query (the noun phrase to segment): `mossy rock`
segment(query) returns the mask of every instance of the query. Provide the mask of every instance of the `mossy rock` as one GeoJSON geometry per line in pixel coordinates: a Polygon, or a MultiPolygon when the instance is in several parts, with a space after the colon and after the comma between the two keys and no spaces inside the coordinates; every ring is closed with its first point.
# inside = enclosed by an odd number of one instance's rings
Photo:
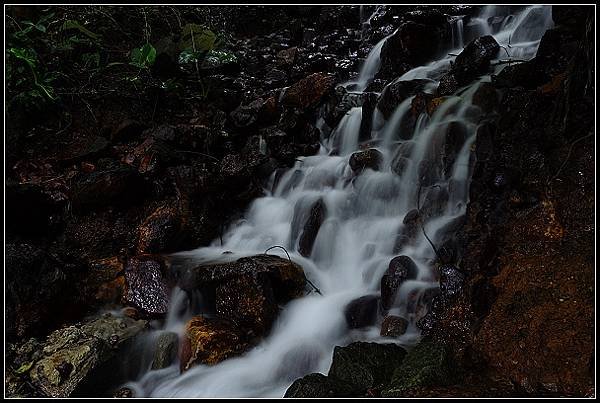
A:
{"type": "Polygon", "coordinates": [[[312,373],[296,380],[292,384],[287,390],[284,396],[286,398],[329,398],[350,397],[355,396],[353,388],[349,385],[342,381],[334,378],[328,377],[320,373],[312,373]]]}
{"type": "Polygon", "coordinates": [[[352,386],[353,391],[355,395],[364,393],[367,389],[384,385],[389,383],[395,370],[401,363],[407,352],[401,347],[393,343],[387,344],[383,344],[363,342],[356,342],[344,347],[335,347],[333,355],[333,361],[328,375],[329,377],[338,379],[352,386]]]}
{"type": "Polygon", "coordinates": [[[451,383],[455,375],[455,370],[453,369],[449,354],[446,347],[428,340],[423,340],[408,353],[399,367],[394,371],[390,386],[387,390],[382,391],[382,397],[400,397],[404,396],[404,392],[417,387],[432,386],[443,386],[451,383]]]}

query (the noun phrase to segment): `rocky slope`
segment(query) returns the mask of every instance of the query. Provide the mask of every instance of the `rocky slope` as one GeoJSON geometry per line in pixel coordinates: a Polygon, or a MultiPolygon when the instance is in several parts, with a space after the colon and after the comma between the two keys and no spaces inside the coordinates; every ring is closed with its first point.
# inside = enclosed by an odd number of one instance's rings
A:
{"type": "MultiPolygon", "coordinates": [[[[59,25],[68,20],[90,21],[86,28],[104,39],[97,47],[100,68],[92,73],[80,66],[83,54],[93,53],[83,43],[68,52],[45,44],[36,49],[46,63],[71,76],[71,81],[56,84],[59,101],[38,112],[15,97],[8,97],[6,180],[6,298],[7,384],[10,395],[110,394],[118,380],[95,389],[88,386],[125,343],[111,321],[134,321],[139,332],[147,320],[165,318],[172,287],[183,282],[166,253],[207,245],[260,194],[269,176],[290,167],[296,156],[315,154],[319,145],[318,112],[324,111],[322,131],[331,130],[351,107],[363,105],[363,135],[367,133],[379,90],[413,67],[437,55],[451,39],[450,17],[476,14],[477,7],[364,7],[363,14],[373,14],[369,25],[361,27],[359,6],[254,7],[143,7],[119,12],[113,7],[12,8],[8,13],[17,21],[40,19],[51,12],[59,25]],[[186,23],[206,24],[227,39],[225,48],[236,60],[185,70],[172,51],[186,23]],[[382,66],[374,81],[359,99],[334,86],[355,76],[360,61],[377,42],[400,27],[381,50],[382,66]],[[138,70],[119,65],[145,40],[156,45],[157,58],[151,69],[138,70]],[[124,315],[94,323],[100,308],[124,309],[124,315]],[[59,355],[85,348],[83,359],[59,355]],[[73,60],[73,68],[54,64],[58,60],[73,60]]],[[[475,145],[477,157],[467,216],[457,246],[460,274],[441,275],[442,290],[450,289],[459,275],[461,288],[435,297],[421,327],[428,338],[408,354],[398,347],[359,344],[337,349],[329,376],[311,374],[290,386],[287,396],[440,396],[593,395],[594,340],[593,336],[594,74],[594,16],[589,7],[552,7],[556,27],[545,34],[535,59],[506,67],[481,93],[479,104],[487,113],[475,145]]],[[[245,276],[195,283],[190,288],[205,288],[214,298],[215,319],[196,318],[190,321],[180,358],[188,366],[241,353],[268,330],[279,304],[303,293],[304,279],[301,270],[293,269],[291,295],[280,295],[281,275],[260,257],[245,276]],[[198,347],[212,343],[211,352],[198,347]],[[249,315],[235,316],[240,308],[249,315]]],[[[422,89],[391,84],[380,102],[386,117],[407,97],[422,89]]],[[[438,90],[440,96],[481,72],[454,67],[438,90]]],[[[350,161],[356,171],[377,164],[377,157],[366,152],[350,161]]],[[[414,105],[416,115],[439,102],[424,95],[414,105]]],[[[173,341],[165,341],[165,361],[158,368],[172,362],[173,341]]],[[[388,272],[390,288],[398,281],[396,269],[388,272]]],[[[319,228],[318,205],[312,222],[319,228]]],[[[309,251],[314,238],[302,242],[309,251]]]]}

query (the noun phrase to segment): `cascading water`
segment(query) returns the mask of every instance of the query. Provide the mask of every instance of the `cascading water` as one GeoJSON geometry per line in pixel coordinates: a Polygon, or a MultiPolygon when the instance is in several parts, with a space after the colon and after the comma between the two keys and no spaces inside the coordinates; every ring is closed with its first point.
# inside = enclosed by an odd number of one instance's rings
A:
{"type": "MultiPolygon", "coordinates": [[[[412,132],[399,134],[400,122],[405,118],[410,100],[403,102],[383,128],[373,131],[369,144],[382,154],[383,160],[379,170],[366,169],[356,177],[348,165],[351,154],[361,149],[358,136],[361,119],[361,108],[352,108],[328,138],[323,139],[320,153],[302,158],[267,191],[267,195],[254,201],[243,220],[231,228],[223,237],[223,243],[216,241],[212,246],[177,255],[195,259],[198,263],[224,261],[261,253],[273,245],[286,245],[292,259],[302,265],[308,278],[320,288],[322,295],[309,294],[286,305],[269,335],[262,343],[241,357],[229,359],[215,366],[197,366],[180,375],[178,364],[159,370],[146,370],[136,382],[129,384],[140,396],[225,397],[281,396],[295,379],[312,372],[326,373],[331,362],[333,346],[345,345],[354,340],[365,340],[412,345],[420,338],[415,323],[423,314],[413,302],[438,285],[433,263],[436,257],[427,239],[420,233],[413,243],[397,243],[397,235],[402,232],[404,217],[420,203],[438,202],[437,208],[429,208],[424,216],[424,230],[437,246],[447,238],[450,225],[465,213],[472,165],[471,151],[479,121],[480,110],[470,102],[479,85],[478,81],[449,97],[429,116],[425,114],[418,119],[412,132]],[[380,280],[391,259],[399,255],[409,256],[418,267],[418,277],[402,284],[390,312],[409,320],[408,331],[399,339],[379,337],[379,324],[370,328],[350,331],[345,322],[344,307],[356,297],[378,293],[380,280]],[[303,257],[296,250],[298,217],[308,216],[311,206],[318,200],[323,200],[327,212],[309,257],[303,257]],[[451,126],[460,128],[464,135],[452,162],[443,161],[441,150],[451,126]],[[398,169],[399,158],[403,161],[402,170],[398,169]],[[421,201],[416,200],[422,190],[421,201]]],[[[507,22],[484,28],[515,58],[528,58],[534,55],[543,32],[552,25],[551,7],[533,6],[514,16],[505,16],[507,22]]],[[[426,78],[438,80],[460,49],[452,49],[447,57],[407,72],[400,79],[426,78]]],[[[190,315],[187,298],[177,292],[172,300],[173,308],[166,325],[169,330],[179,332],[190,315]]],[[[358,81],[362,90],[379,69],[379,53],[385,38],[371,52],[358,81]]],[[[492,15],[487,7],[480,18],[482,26],[492,15]]]]}

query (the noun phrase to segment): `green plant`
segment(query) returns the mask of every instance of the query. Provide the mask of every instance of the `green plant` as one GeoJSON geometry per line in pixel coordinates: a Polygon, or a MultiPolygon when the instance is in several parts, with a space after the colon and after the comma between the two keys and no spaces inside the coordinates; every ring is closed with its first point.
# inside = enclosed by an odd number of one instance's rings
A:
{"type": "Polygon", "coordinates": [[[131,59],[130,64],[141,69],[147,69],[151,67],[154,63],[156,58],[156,50],[151,44],[147,43],[141,47],[133,49],[131,53],[131,59]]]}
{"type": "MultiPolygon", "coordinates": [[[[33,49],[29,48],[10,48],[8,51],[13,58],[23,63],[28,67],[33,79],[33,83],[40,92],[51,100],[55,100],[56,98],[53,94],[51,83],[57,76],[47,73],[40,73],[38,70],[38,60],[37,55],[33,49]]],[[[16,85],[23,84],[24,78],[22,77],[16,81],[16,85]]],[[[17,72],[21,73],[22,71],[17,66],[17,72]]],[[[12,77],[12,68],[9,74],[12,77]]]]}

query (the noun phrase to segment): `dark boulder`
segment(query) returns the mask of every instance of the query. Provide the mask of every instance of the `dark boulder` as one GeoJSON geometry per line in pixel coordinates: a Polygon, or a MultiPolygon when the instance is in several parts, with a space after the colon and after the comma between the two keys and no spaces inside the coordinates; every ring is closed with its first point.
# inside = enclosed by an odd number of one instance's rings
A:
{"type": "Polygon", "coordinates": [[[83,173],[74,178],[74,184],[72,189],[71,200],[74,208],[82,210],[104,206],[112,204],[119,205],[125,205],[135,203],[141,201],[147,193],[148,187],[141,175],[134,169],[126,165],[121,165],[111,169],[91,172],[87,174],[83,173]]]}
{"type": "Polygon", "coordinates": [[[275,299],[273,288],[268,274],[263,272],[245,275],[237,276],[217,286],[215,293],[216,308],[217,316],[226,320],[229,320],[243,327],[251,330],[257,335],[263,335],[269,331],[278,311],[277,303],[275,299]]]}
{"type": "Polygon", "coordinates": [[[369,149],[367,150],[353,153],[350,158],[349,161],[350,168],[356,173],[359,173],[365,169],[379,170],[381,164],[383,160],[383,155],[378,150],[374,149],[369,149]]]}
{"type": "Polygon", "coordinates": [[[400,365],[406,353],[403,348],[394,344],[383,344],[360,342],[356,342],[344,347],[335,346],[333,354],[333,360],[328,375],[329,378],[340,380],[347,384],[352,386],[355,395],[359,395],[364,394],[369,388],[379,388],[390,381],[395,368],[400,365]]]}
{"type": "Polygon", "coordinates": [[[353,387],[341,381],[326,376],[320,373],[314,373],[305,376],[294,381],[286,391],[284,397],[287,398],[326,398],[349,397],[354,396],[353,391],[353,387]]]}
{"type": "Polygon", "coordinates": [[[422,79],[408,80],[399,80],[397,79],[388,85],[381,94],[378,102],[377,107],[386,119],[389,119],[392,115],[397,107],[405,100],[423,90],[424,88],[431,81],[422,79]]]}
{"type": "Polygon", "coordinates": [[[368,295],[356,299],[350,302],[345,309],[345,316],[348,327],[352,329],[365,327],[373,325],[377,318],[379,297],[372,295],[368,295]]]}
{"type": "Polygon", "coordinates": [[[314,203],[310,210],[310,214],[307,221],[305,222],[304,227],[299,239],[298,250],[301,255],[306,257],[310,256],[314,243],[321,225],[326,217],[327,212],[324,200],[320,199],[314,203]]]}
{"type": "Polygon", "coordinates": [[[456,58],[449,72],[442,77],[438,91],[438,95],[450,95],[455,92],[458,88],[467,84],[486,72],[489,67],[491,60],[497,55],[500,48],[498,44],[492,36],[488,35],[476,39],[469,43],[464,49],[456,58]]]}
{"type": "Polygon", "coordinates": [[[432,59],[438,52],[441,41],[439,33],[430,26],[409,21],[402,24],[398,29],[395,34],[388,38],[382,47],[380,56],[381,60],[381,67],[377,77],[385,77],[390,78],[400,76],[414,66],[420,65],[432,59]]]}
{"type": "Polygon", "coordinates": [[[283,303],[303,295],[306,281],[302,267],[286,258],[266,254],[241,258],[234,262],[198,266],[185,262],[179,264],[174,260],[172,267],[173,274],[178,280],[178,284],[182,289],[189,291],[206,287],[214,289],[220,284],[225,284],[236,277],[247,275],[257,275],[261,273],[266,273],[270,279],[278,303],[283,303]]]}
{"type": "Polygon", "coordinates": [[[454,375],[448,352],[444,347],[429,340],[422,340],[419,344],[409,351],[399,366],[394,372],[389,389],[382,391],[382,397],[404,397],[407,391],[416,388],[430,386],[440,386],[447,385],[454,379],[454,375]]]}
{"type": "Polygon", "coordinates": [[[447,264],[439,267],[440,279],[440,287],[441,295],[446,298],[451,299],[457,297],[461,292],[466,280],[465,276],[456,266],[447,264]]]}
{"type": "Polygon", "coordinates": [[[139,255],[129,259],[125,272],[125,277],[127,286],[127,290],[124,297],[125,302],[132,305],[140,311],[151,317],[163,315],[168,312],[170,292],[167,282],[167,270],[166,265],[163,259],[157,256],[151,255],[139,255]]]}
{"type": "Polygon", "coordinates": [[[442,215],[446,208],[449,199],[449,195],[448,191],[445,187],[439,186],[431,186],[427,191],[422,201],[421,208],[421,217],[425,220],[442,215]]]}
{"type": "Polygon", "coordinates": [[[76,267],[61,260],[46,250],[32,244],[18,243],[7,243],[5,247],[5,278],[6,304],[5,308],[6,328],[6,335],[8,340],[20,339],[33,335],[47,334],[47,329],[59,324],[73,314],[78,315],[82,314],[85,307],[79,303],[75,303],[78,299],[75,277],[76,267]]]}
{"type": "Polygon", "coordinates": [[[406,256],[397,256],[391,260],[387,269],[381,280],[381,304],[384,309],[388,310],[393,306],[396,294],[397,291],[406,280],[415,279],[418,274],[418,267],[410,257],[406,256]]]}
{"type": "Polygon", "coordinates": [[[408,326],[408,321],[402,317],[390,315],[385,317],[382,323],[381,328],[380,335],[386,337],[398,337],[404,334],[408,326]]]}

